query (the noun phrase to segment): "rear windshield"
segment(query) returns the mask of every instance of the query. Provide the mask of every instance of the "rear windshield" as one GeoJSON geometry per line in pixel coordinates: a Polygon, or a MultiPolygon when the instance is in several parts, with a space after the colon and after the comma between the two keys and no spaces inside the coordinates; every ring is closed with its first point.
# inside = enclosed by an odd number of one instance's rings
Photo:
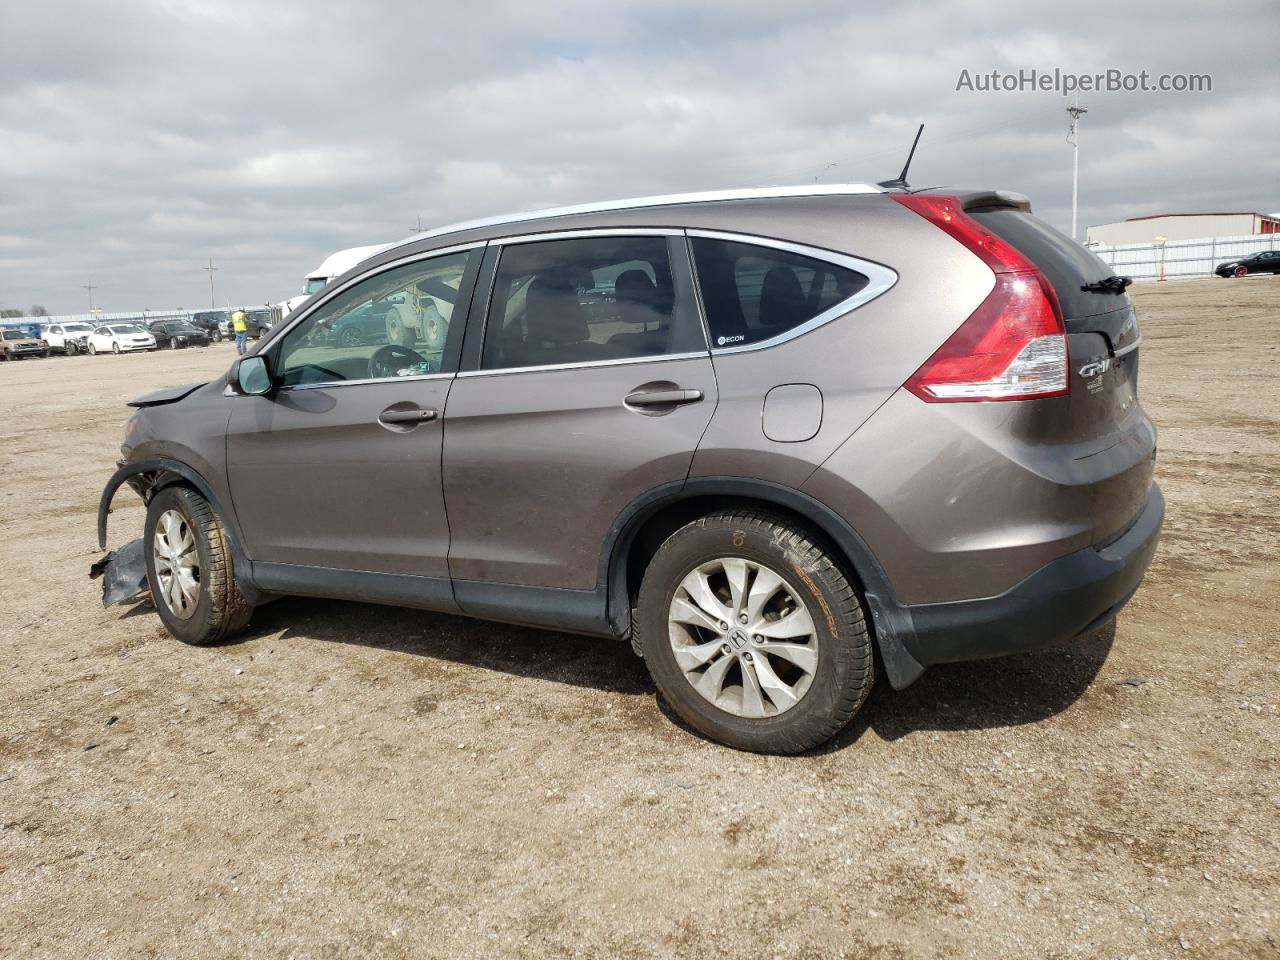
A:
{"type": "Polygon", "coordinates": [[[970,209],[966,211],[988,229],[1011,244],[1043,271],[1057,293],[1066,321],[1114,311],[1130,306],[1126,295],[1107,292],[1090,292],[1082,290],[1082,286],[1105,279],[1115,272],[1095,254],[1030,213],[1006,207],[970,209]]]}

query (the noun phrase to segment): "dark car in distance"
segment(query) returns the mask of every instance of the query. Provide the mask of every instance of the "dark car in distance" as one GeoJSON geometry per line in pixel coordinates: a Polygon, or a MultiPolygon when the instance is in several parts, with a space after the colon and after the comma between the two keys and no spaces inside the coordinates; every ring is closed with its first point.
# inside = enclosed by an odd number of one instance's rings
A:
{"type": "Polygon", "coordinates": [[[213,342],[220,342],[223,338],[222,328],[229,320],[228,312],[221,310],[211,310],[209,311],[201,311],[193,313],[190,321],[193,326],[205,331],[213,342]]]}
{"type": "Polygon", "coordinates": [[[1280,250],[1259,252],[1246,257],[1221,263],[1215,268],[1214,273],[1219,277],[1243,277],[1250,274],[1267,273],[1275,274],[1280,273],[1280,250]]]}
{"type": "Polygon", "coordinates": [[[177,349],[192,346],[208,346],[211,341],[210,333],[184,321],[155,321],[149,325],[149,330],[155,338],[157,348],[177,349]]]}
{"type": "Polygon", "coordinates": [[[494,218],[432,230],[386,248],[330,282],[217,379],[135,399],[118,466],[99,499],[98,540],[105,549],[111,500],[126,482],[148,504],[142,537],[98,562],[110,603],[149,591],[165,629],[189,645],[215,645],[245,628],[256,606],[282,594],[383,603],[629,641],[673,711],[703,735],[745,750],[795,754],[823,743],[846,725],[869,696],[878,657],[893,688],[909,686],[931,665],[1032,651],[1088,634],[1112,619],[1139,587],[1157,544],[1164,503],[1153,476],[1157,434],[1138,401],[1140,329],[1124,285],[1101,259],[1033,215],[1027,197],[999,190],[916,191],[845,183],[637,199],[494,218]],[[313,336],[347,316],[386,304],[410,330],[437,328],[438,336],[355,346],[313,336]]]}

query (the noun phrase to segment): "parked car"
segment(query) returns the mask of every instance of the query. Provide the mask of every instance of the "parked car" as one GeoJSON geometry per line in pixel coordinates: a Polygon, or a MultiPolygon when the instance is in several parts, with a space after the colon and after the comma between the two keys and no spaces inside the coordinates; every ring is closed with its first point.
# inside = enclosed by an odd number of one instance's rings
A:
{"type": "Polygon", "coordinates": [[[388,342],[387,315],[393,305],[384,303],[370,303],[341,317],[335,318],[333,323],[318,327],[313,334],[313,339],[317,342],[335,343],[347,346],[360,346],[368,344],[388,342]]]}
{"type": "Polygon", "coordinates": [[[187,644],[214,644],[244,628],[255,605],[284,593],[401,605],[631,641],[673,710],[699,733],[739,748],[787,754],[813,748],[838,732],[864,703],[872,684],[875,645],[893,687],[908,686],[930,665],[1023,652],[1074,639],[1112,619],[1139,586],[1156,546],[1164,505],[1153,475],[1156,433],[1137,400],[1139,326],[1127,294],[1100,259],[1035,217],[1025,197],[1001,191],[939,192],[818,185],[632,200],[501,218],[434,231],[388,249],[325,288],[219,379],[141,397],[125,431],[124,458],[101,498],[98,539],[105,549],[107,509],[126,481],[148,503],[144,537],[102,561],[111,601],[149,588],[164,627],[187,644]],[[428,297],[446,328],[442,346],[317,344],[311,333],[373,304],[405,302],[428,297]]]}
{"type": "Polygon", "coordinates": [[[69,356],[86,352],[89,336],[94,328],[91,323],[76,321],[49,324],[42,327],[42,337],[48,344],[51,351],[65,354],[69,356]]]}
{"type": "Polygon", "coordinates": [[[92,356],[106,351],[117,354],[124,352],[152,350],[156,349],[156,339],[150,332],[134,324],[122,323],[102,324],[94,329],[88,339],[88,351],[92,356]]]}
{"type": "Polygon", "coordinates": [[[49,345],[42,339],[32,336],[27,330],[14,327],[0,329],[0,359],[5,361],[36,357],[48,357],[50,353],[49,345]]]}
{"type": "Polygon", "coordinates": [[[212,310],[210,311],[202,311],[194,313],[191,320],[192,325],[207,332],[212,342],[219,342],[225,337],[224,325],[229,325],[229,318],[226,311],[212,310]]]}
{"type": "Polygon", "coordinates": [[[248,334],[251,339],[256,339],[266,336],[273,327],[273,311],[269,308],[244,309],[248,326],[248,334]]]}
{"type": "Polygon", "coordinates": [[[1240,259],[1227,261],[1220,264],[1215,268],[1215,274],[1220,277],[1242,277],[1250,274],[1263,273],[1280,274],[1280,251],[1263,251],[1240,259]]]}
{"type": "Polygon", "coordinates": [[[165,348],[176,349],[191,346],[208,346],[212,340],[207,332],[183,321],[167,320],[169,321],[156,321],[150,324],[149,331],[155,339],[157,348],[165,348]]]}

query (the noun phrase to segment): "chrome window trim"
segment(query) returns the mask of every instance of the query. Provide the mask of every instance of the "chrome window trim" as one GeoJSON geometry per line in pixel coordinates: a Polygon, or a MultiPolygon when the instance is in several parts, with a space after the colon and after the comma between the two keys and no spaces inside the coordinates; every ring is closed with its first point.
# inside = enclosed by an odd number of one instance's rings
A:
{"type": "Polygon", "coordinates": [[[511,213],[449,224],[413,235],[390,246],[392,248],[422,240],[470,229],[505,225],[539,219],[604,212],[621,211],[659,206],[669,206],[737,200],[770,199],[813,196],[870,195],[883,193],[882,188],[866,183],[847,183],[843,184],[816,184],[746,188],[629,198],[511,213]]]}
{"type": "Polygon", "coordinates": [[[449,379],[455,377],[456,373],[438,373],[414,375],[401,377],[396,376],[379,378],[368,378],[356,380],[330,381],[303,384],[283,385],[277,388],[279,392],[289,392],[316,389],[328,389],[349,386],[392,383],[401,383],[417,381],[449,379]]]}
{"type": "MultiPolygon", "coordinates": [[[[365,280],[390,270],[416,262],[421,262],[466,251],[481,250],[488,244],[485,240],[427,251],[403,257],[357,275],[337,286],[325,289],[320,300],[301,311],[301,315],[296,320],[290,317],[288,326],[282,326],[275,339],[282,341],[296,327],[340,293],[365,280]]],[[[318,383],[280,386],[278,390],[313,389],[323,387],[376,383],[391,381],[401,382],[419,379],[434,379],[442,377],[452,377],[456,373],[450,372],[408,377],[368,378],[360,380],[325,381],[318,383]]]]}
{"type": "Polygon", "coordinates": [[[682,228],[618,227],[620,228],[591,228],[573,229],[542,233],[523,234],[489,240],[490,245],[501,246],[526,243],[596,237],[661,237],[682,236],[684,232],[682,228]]]}
{"type": "Polygon", "coordinates": [[[617,366],[644,363],[705,358],[709,357],[709,351],[693,351],[673,354],[660,354],[592,361],[583,361],[567,363],[461,371],[456,376],[460,378],[465,378],[525,373],[544,372],[573,369],[617,366]]]}
{"type": "MultiPolygon", "coordinates": [[[[843,300],[798,326],[766,340],[740,346],[718,346],[709,338],[710,349],[714,356],[742,353],[771,348],[804,335],[874,300],[893,287],[899,279],[899,274],[887,266],[856,257],[802,244],[749,234],[701,229],[687,229],[686,234],[691,238],[706,238],[776,249],[850,269],[862,274],[868,278],[868,284],[852,296],[843,300]]],[[[696,257],[693,266],[696,274],[696,257]]]]}

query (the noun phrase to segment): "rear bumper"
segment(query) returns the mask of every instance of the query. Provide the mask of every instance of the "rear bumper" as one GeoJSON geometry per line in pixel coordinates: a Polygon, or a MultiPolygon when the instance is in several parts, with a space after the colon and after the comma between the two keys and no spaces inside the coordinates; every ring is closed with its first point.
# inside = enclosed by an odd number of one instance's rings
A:
{"type": "Polygon", "coordinates": [[[1147,502],[1128,531],[1104,548],[1088,547],[1050,562],[1002,594],[982,599],[906,606],[914,636],[906,644],[920,666],[1014,654],[1060,644],[1112,619],[1137,590],[1155,552],[1164,513],[1164,499],[1158,486],[1153,483],[1147,502]]]}

